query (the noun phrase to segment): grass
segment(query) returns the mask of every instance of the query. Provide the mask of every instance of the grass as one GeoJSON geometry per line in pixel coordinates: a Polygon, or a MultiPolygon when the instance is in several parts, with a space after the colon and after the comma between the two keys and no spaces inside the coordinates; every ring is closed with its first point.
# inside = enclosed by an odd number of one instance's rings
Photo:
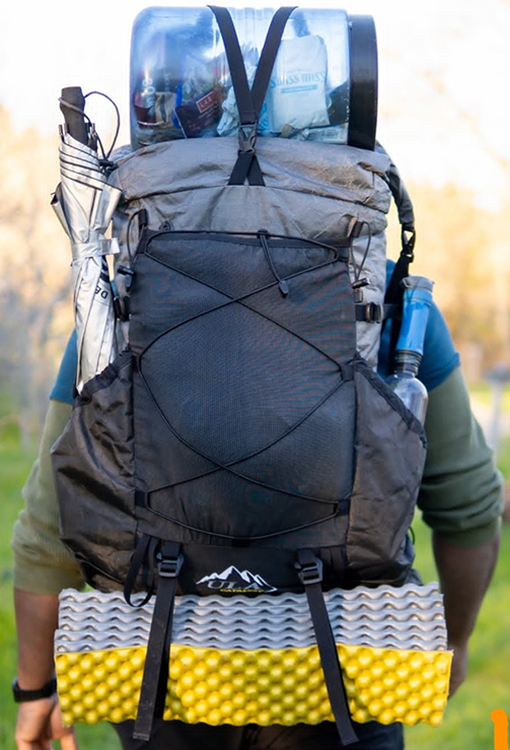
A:
{"type": "MultiPolygon", "coordinates": [[[[488,750],[493,747],[493,725],[490,719],[491,710],[501,707],[510,715],[510,696],[507,673],[510,660],[509,616],[510,546],[510,524],[503,527],[501,553],[494,579],[484,602],[471,644],[468,679],[448,706],[442,726],[438,729],[420,725],[406,730],[406,750],[427,750],[435,744],[446,750],[488,750]]],[[[0,430],[0,607],[0,749],[7,750],[14,747],[13,737],[16,709],[11,697],[10,684],[16,668],[16,645],[12,595],[12,559],[9,544],[13,524],[22,505],[20,489],[33,461],[33,455],[21,453],[16,427],[11,425],[0,430]]],[[[106,724],[91,726],[78,724],[77,729],[80,750],[119,750],[120,745],[112,729],[106,724]]],[[[414,525],[417,553],[417,566],[426,582],[436,578],[430,548],[429,531],[418,517],[414,525]]],[[[509,441],[499,455],[510,453],[509,441]]]]}
{"type": "Polygon", "coordinates": [[[497,463],[499,468],[509,483],[510,481],[510,436],[506,436],[501,439],[499,443],[497,463]]]}
{"type": "MultiPolygon", "coordinates": [[[[510,696],[508,685],[507,666],[510,662],[509,616],[510,608],[509,586],[510,576],[510,527],[507,523],[503,528],[501,551],[493,580],[483,603],[475,631],[471,639],[468,672],[468,678],[448,705],[442,725],[438,730],[422,724],[406,730],[406,750],[427,750],[436,743],[446,750],[460,750],[465,747],[471,750],[488,750],[493,747],[493,725],[489,715],[496,708],[502,708],[510,715],[510,696]]],[[[417,556],[417,566],[426,581],[435,580],[435,570],[430,551],[430,533],[422,522],[415,523],[417,556]]]]}
{"type": "Polygon", "coordinates": [[[0,444],[0,475],[1,479],[0,498],[0,707],[0,748],[8,748],[12,747],[12,731],[11,727],[13,715],[10,682],[15,673],[16,644],[13,620],[12,595],[12,567],[9,543],[13,524],[17,515],[20,505],[19,491],[20,487],[20,479],[26,475],[32,460],[32,456],[24,456],[19,449],[18,435],[13,425],[9,422],[2,431],[2,440],[0,444]]]}

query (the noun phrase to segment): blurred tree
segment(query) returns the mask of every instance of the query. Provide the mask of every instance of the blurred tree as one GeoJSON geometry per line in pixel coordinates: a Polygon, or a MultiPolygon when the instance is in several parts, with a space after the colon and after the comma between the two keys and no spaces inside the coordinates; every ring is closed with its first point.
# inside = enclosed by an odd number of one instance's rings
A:
{"type": "MultiPolygon", "coordinates": [[[[496,363],[510,359],[510,259],[506,248],[510,231],[509,213],[504,211],[493,213],[479,206],[471,192],[456,184],[437,187],[425,184],[408,185],[415,208],[417,232],[416,256],[411,272],[427,276],[435,282],[434,297],[446,317],[456,345],[462,354],[467,376],[477,380],[496,363]]],[[[398,247],[397,222],[392,218],[389,234],[389,243],[393,258],[398,247]]]]}
{"type": "Polygon", "coordinates": [[[25,443],[37,433],[46,407],[46,399],[65,340],[72,326],[70,299],[70,253],[67,240],[50,206],[51,193],[58,181],[58,144],[56,138],[45,138],[33,129],[18,133],[11,128],[8,114],[0,107],[0,162],[3,166],[0,187],[0,379],[4,408],[9,408],[18,415],[25,443]]]}
{"type": "Polygon", "coordinates": [[[503,84],[509,60],[510,0],[489,0],[482,6],[479,0],[466,0],[451,7],[432,2],[419,10],[408,4],[401,13],[413,14],[420,20],[406,46],[399,44],[396,30],[392,31],[389,23],[381,37],[381,95],[379,136],[394,158],[411,191],[416,206],[418,237],[416,269],[426,269],[436,282],[435,297],[445,311],[470,378],[481,378],[496,362],[510,366],[510,279],[508,246],[510,235],[510,141],[505,134],[510,111],[503,84]]]}

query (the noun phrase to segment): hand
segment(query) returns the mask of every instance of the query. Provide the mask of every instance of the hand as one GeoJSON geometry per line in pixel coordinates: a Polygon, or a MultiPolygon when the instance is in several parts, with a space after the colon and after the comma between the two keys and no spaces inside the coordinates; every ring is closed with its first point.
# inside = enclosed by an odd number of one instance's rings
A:
{"type": "Polygon", "coordinates": [[[451,670],[449,697],[451,698],[466,678],[468,657],[468,647],[467,643],[460,645],[449,644],[449,648],[453,649],[453,658],[451,670]]]}
{"type": "Polygon", "coordinates": [[[29,702],[20,703],[18,711],[15,733],[15,739],[18,750],[53,750],[53,740],[60,740],[62,750],[78,750],[78,747],[73,727],[65,727],[62,723],[62,718],[57,695],[29,702]]]}

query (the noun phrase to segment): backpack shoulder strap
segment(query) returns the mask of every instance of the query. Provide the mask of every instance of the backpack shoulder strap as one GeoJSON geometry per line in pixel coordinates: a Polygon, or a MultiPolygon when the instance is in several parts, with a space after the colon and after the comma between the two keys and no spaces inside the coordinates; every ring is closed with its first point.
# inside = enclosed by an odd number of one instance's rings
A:
{"type": "Polygon", "coordinates": [[[269,83],[270,78],[286,23],[295,7],[281,7],[275,14],[271,22],[261,54],[251,91],[248,82],[243,57],[232,18],[227,8],[210,5],[209,7],[215,15],[224,43],[240,120],[238,157],[229,181],[228,185],[243,185],[247,179],[250,185],[264,186],[264,179],[255,152],[258,121],[269,83]]]}
{"type": "MultiPolygon", "coordinates": [[[[387,175],[389,187],[395,202],[401,227],[401,251],[386,291],[385,304],[400,304],[402,290],[399,283],[409,274],[409,267],[414,258],[414,251],[416,236],[414,211],[412,201],[398,170],[390,157],[390,165],[387,175]]],[[[377,150],[389,156],[381,145],[377,143],[377,150]]]]}
{"type": "MultiPolygon", "coordinates": [[[[386,310],[392,310],[388,317],[392,318],[389,355],[390,367],[393,360],[399,333],[403,299],[403,289],[401,283],[403,279],[409,275],[409,268],[414,259],[414,250],[416,239],[415,221],[413,205],[409,194],[396,166],[390,158],[390,166],[387,173],[388,184],[396,206],[401,229],[401,251],[387,286],[384,301],[386,310]]],[[[389,156],[382,145],[378,144],[375,149],[389,156]]]]}

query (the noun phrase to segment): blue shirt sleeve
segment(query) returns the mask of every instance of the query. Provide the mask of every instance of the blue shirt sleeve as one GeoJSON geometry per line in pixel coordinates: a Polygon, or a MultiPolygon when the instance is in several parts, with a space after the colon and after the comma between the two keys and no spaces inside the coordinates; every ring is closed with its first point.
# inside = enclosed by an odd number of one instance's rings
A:
{"type": "MultiPolygon", "coordinates": [[[[460,364],[460,357],[455,349],[451,335],[445,320],[437,305],[433,304],[430,311],[425,337],[423,358],[419,370],[418,376],[429,391],[442,384],[447,378],[460,364]]],[[[382,378],[389,375],[389,352],[391,324],[388,320],[382,331],[378,365],[378,371],[382,378]]],[[[387,269],[387,278],[389,279],[394,264],[389,261],[387,269]]]]}
{"type": "Polygon", "coordinates": [[[65,350],[57,376],[56,381],[50,393],[50,399],[61,401],[67,403],[72,404],[74,400],[74,394],[77,366],[77,340],[76,331],[74,330],[69,339],[65,350]]]}

